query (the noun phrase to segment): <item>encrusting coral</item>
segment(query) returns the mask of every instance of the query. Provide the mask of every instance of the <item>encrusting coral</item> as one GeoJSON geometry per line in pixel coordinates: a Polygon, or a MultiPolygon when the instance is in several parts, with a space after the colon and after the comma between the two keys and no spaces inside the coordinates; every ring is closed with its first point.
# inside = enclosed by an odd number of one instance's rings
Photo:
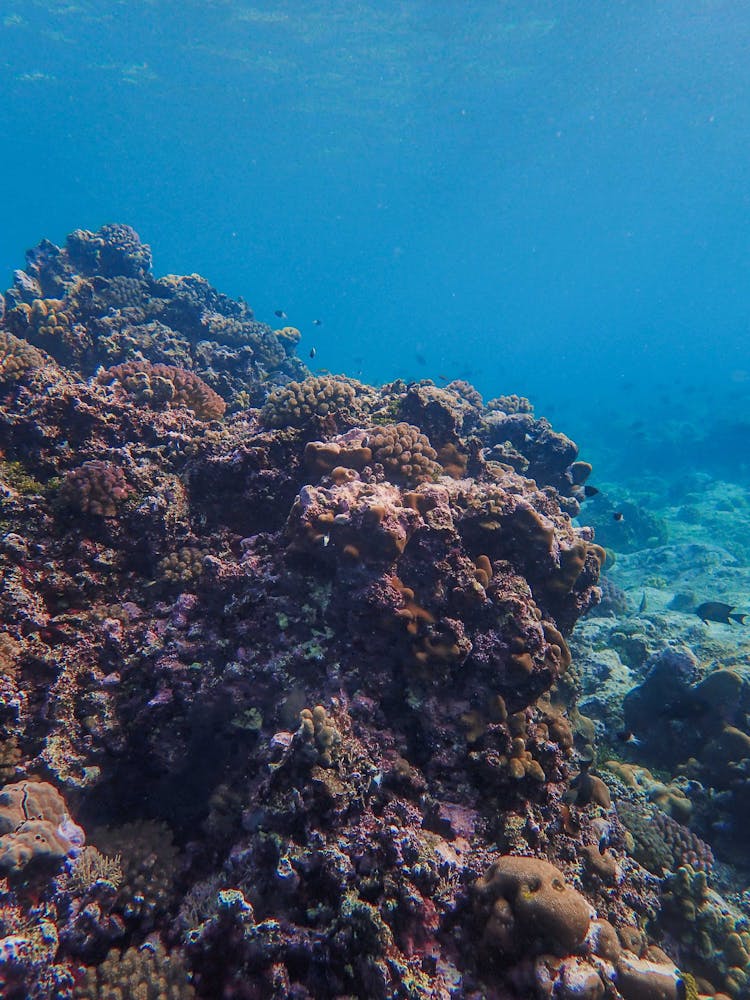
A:
{"type": "MultiPolygon", "coordinates": [[[[273,330],[197,275],[153,277],[150,251],[127,226],[104,226],[99,232],[75,231],[62,248],[43,242],[15,275],[0,326],[0,434],[3,523],[0,538],[0,707],[5,775],[31,797],[44,788],[64,812],[13,818],[2,845],[36,822],[53,825],[39,865],[9,843],[0,878],[0,991],[11,1000],[124,996],[307,1000],[478,997],[632,1000],[685,980],[641,927],[659,934],[660,881],[627,852],[628,835],[581,742],[568,638],[578,618],[595,605],[605,552],[575,519],[589,470],[573,442],[514,396],[487,405],[468,383],[394,382],[377,388],[339,375],[311,375],[296,355],[297,330],[273,330]]],[[[687,968],[693,957],[689,944],[670,951],[671,923],[661,945],[687,968]]]]}

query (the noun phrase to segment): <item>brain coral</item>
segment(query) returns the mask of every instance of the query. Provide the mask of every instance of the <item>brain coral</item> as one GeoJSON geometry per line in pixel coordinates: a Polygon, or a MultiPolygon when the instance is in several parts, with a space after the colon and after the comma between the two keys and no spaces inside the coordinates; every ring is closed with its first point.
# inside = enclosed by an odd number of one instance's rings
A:
{"type": "Polygon", "coordinates": [[[505,856],[495,861],[474,887],[477,906],[485,915],[483,938],[485,949],[510,957],[526,949],[532,941],[538,941],[543,948],[566,954],[582,944],[587,934],[593,914],[592,907],[582,895],[566,883],[563,875],[553,864],[537,858],[505,856]]]}
{"type": "Polygon", "coordinates": [[[22,781],[4,786],[0,792],[0,871],[10,875],[17,875],[31,868],[55,868],[66,856],[76,854],[84,842],[84,832],[70,818],[63,798],[53,786],[45,782],[22,781]]]}

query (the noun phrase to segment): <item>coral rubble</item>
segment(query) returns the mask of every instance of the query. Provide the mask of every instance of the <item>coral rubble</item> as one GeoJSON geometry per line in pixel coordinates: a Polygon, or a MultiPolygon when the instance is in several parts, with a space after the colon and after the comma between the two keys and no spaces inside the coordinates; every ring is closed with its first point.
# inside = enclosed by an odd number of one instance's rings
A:
{"type": "MultiPolygon", "coordinates": [[[[42,242],[7,292],[0,336],[0,663],[1,760],[0,833],[0,988],[8,1000],[119,996],[225,998],[638,998],[695,995],[690,944],[674,934],[680,911],[702,888],[670,882],[661,924],[660,872],[640,866],[629,821],[594,768],[586,723],[576,710],[568,639],[577,619],[596,604],[604,550],[574,521],[590,466],[577,460],[577,447],[516,395],[488,403],[467,383],[368,386],[342,376],[312,376],[295,356],[297,330],[272,330],[198,276],[153,278],[150,251],[127,226],[106,226],[97,233],[75,231],[62,249],[42,242]]],[[[672,860],[688,873],[711,867],[699,841],[668,817],[672,860]]],[[[748,953],[742,938],[700,968],[701,988],[742,982],[731,963],[748,953]]],[[[705,738],[736,740],[725,726],[705,738]]]]}

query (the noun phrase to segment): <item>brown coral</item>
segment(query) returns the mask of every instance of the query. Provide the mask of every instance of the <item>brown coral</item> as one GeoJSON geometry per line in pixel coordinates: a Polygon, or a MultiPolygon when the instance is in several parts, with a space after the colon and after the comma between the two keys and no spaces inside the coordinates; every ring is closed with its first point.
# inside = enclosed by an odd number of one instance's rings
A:
{"type": "Polygon", "coordinates": [[[62,494],[70,505],[83,513],[106,518],[116,517],[121,502],[128,496],[129,488],[123,470],[105,461],[94,460],[85,463],[81,466],[68,472],[62,487],[62,494]]]}
{"type": "Polygon", "coordinates": [[[333,418],[337,424],[351,422],[355,410],[354,403],[359,390],[364,390],[364,386],[354,380],[340,376],[311,376],[301,381],[292,381],[272,391],[261,411],[261,419],[266,427],[301,427],[313,418],[333,418]]]}
{"type": "Polygon", "coordinates": [[[15,381],[22,377],[30,369],[41,366],[44,362],[42,354],[26,341],[0,329],[0,383],[15,381]]]}
{"type": "Polygon", "coordinates": [[[195,995],[184,960],[180,952],[167,952],[161,942],[154,944],[148,943],[139,948],[132,947],[121,953],[118,949],[113,949],[99,966],[86,968],[81,983],[75,988],[75,1000],[118,1000],[128,998],[140,1000],[191,1000],[195,995]]]}
{"type": "Polygon", "coordinates": [[[179,367],[143,361],[131,361],[99,372],[96,379],[100,384],[109,385],[117,382],[142,405],[158,407],[167,405],[182,406],[192,410],[201,420],[218,420],[225,414],[226,402],[195,373],[179,367]]]}
{"type": "Polygon", "coordinates": [[[382,465],[388,478],[392,481],[409,485],[415,485],[435,478],[440,471],[440,467],[435,460],[437,456],[428,439],[416,426],[401,422],[394,425],[372,427],[366,442],[372,453],[373,461],[382,465]]]}
{"type": "Polygon", "coordinates": [[[0,871],[10,875],[18,875],[30,869],[52,869],[59,865],[65,857],[78,851],[83,843],[84,833],[70,818],[63,798],[53,786],[45,782],[22,781],[4,786],[0,792],[0,871]]]}
{"type": "Polygon", "coordinates": [[[531,857],[504,856],[497,860],[475,884],[475,899],[484,919],[483,948],[492,955],[512,957],[533,946],[565,955],[580,946],[586,937],[593,914],[591,906],[579,892],[567,884],[562,873],[547,861],[531,857]]]}

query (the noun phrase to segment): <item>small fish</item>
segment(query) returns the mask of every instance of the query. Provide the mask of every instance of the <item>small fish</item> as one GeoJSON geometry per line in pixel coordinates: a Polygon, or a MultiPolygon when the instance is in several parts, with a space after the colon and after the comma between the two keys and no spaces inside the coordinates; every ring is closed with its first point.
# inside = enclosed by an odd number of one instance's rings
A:
{"type": "Polygon", "coordinates": [[[427,365],[427,360],[425,356],[418,352],[415,355],[417,363],[423,366],[427,365]]]}
{"type": "Polygon", "coordinates": [[[312,347],[309,352],[309,357],[313,360],[316,356],[317,352],[315,347],[312,347]]]}
{"type": "Polygon", "coordinates": [[[613,520],[616,522],[621,522],[624,520],[624,516],[622,512],[618,511],[617,511],[613,513],[613,520]]]}
{"type": "Polygon", "coordinates": [[[279,309],[274,311],[274,315],[279,318],[282,319],[287,319],[288,317],[285,311],[281,309],[279,309]]]}
{"type": "Polygon", "coordinates": [[[586,498],[590,498],[595,496],[599,494],[600,490],[594,486],[588,485],[584,485],[584,494],[586,498]]]}
{"type": "Polygon", "coordinates": [[[316,318],[312,320],[312,325],[317,326],[322,326],[322,322],[321,320],[316,318]]]}
{"type": "Polygon", "coordinates": [[[451,381],[449,377],[439,373],[438,378],[441,381],[446,382],[451,381]]]}
{"type": "Polygon", "coordinates": [[[616,734],[618,740],[628,745],[634,746],[638,746],[642,745],[642,740],[635,736],[635,735],[632,731],[626,730],[616,734]]]}
{"type": "Polygon", "coordinates": [[[638,612],[641,613],[645,612],[647,607],[647,600],[645,591],[644,591],[639,605],[638,612]]]}
{"type": "Polygon", "coordinates": [[[737,622],[741,625],[745,625],[745,620],[749,615],[744,613],[733,614],[735,607],[722,602],[709,601],[703,603],[696,608],[694,613],[705,623],[712,622],[730,624],[730,620],[737,622]]]}

